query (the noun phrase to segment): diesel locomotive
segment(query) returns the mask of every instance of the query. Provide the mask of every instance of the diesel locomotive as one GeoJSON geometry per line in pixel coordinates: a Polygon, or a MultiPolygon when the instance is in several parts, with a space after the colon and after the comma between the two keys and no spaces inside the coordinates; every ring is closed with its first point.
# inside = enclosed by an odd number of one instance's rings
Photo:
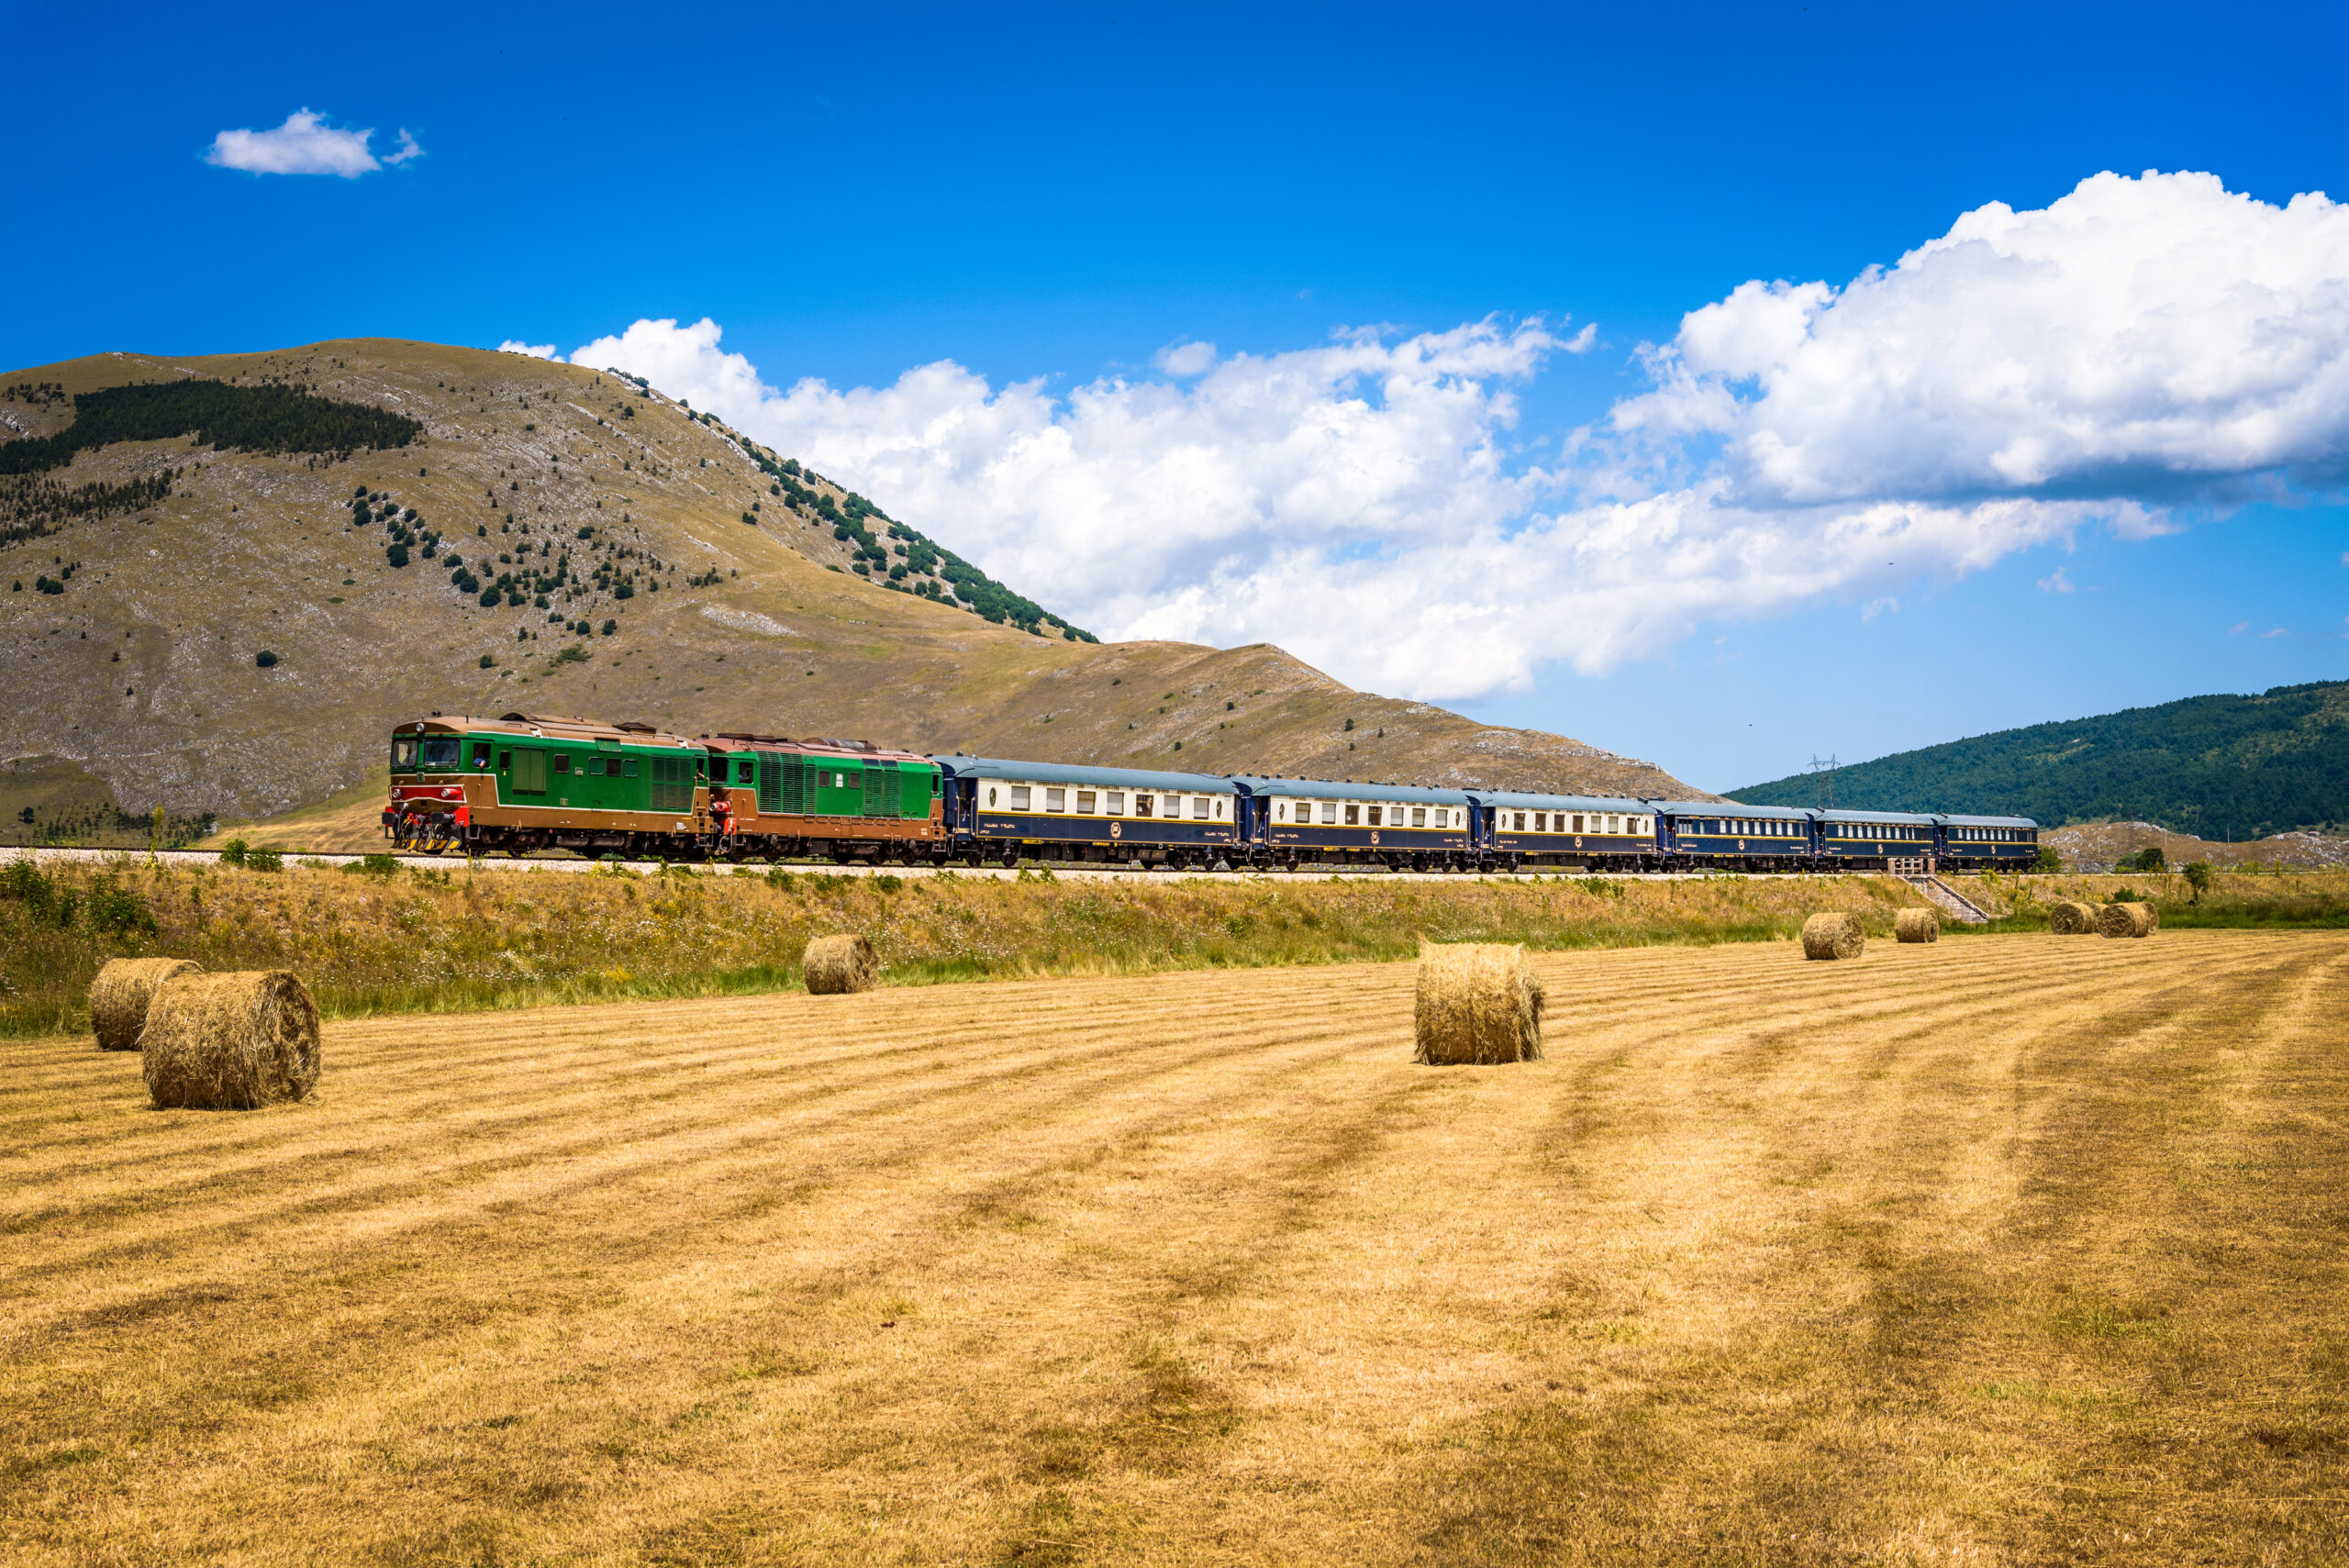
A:
{"type": "Polygon", "coordinates": [[[495,719],[434,715],[395,730],[384,832],[399,849],[523,853],[550,849],[684,861],[817,859],[842,862],[1015,865],[1022,861],[1189,869],[1349,865],[1421,871],[1889,871],[2027,869],[2038,860],[2038,827],[2031,818],[1779,807],[1098,767],[885,750],[864,741],[730,731],[688,738],[644,725],[509,713],[495,719]]]}

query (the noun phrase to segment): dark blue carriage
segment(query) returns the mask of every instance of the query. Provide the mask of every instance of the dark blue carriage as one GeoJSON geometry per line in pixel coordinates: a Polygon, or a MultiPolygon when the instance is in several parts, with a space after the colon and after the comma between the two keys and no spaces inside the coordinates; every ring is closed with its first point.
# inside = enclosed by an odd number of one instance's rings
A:
{"type": "Polygon", "coordinates": [[[1010,865],[1021,859],[1197,869],[1228,866],[1249,858],[1242,820],[1243,792],[1230,779],[1201,774],[955,756],[933,757],[943,776],[944,824],[954,856],[1010,865]]]}
{"type": "Polygon", "coordinates": [[[1550,795],[1478,790],[1471,792],[1479,816],[1480,847],[1494,864],[1511,871],[1519,868],[1637,871],[1655,869],[1663,864],[1657,814],[1651,803],[1631,798],[1550,795]]]}
{"type": "Polygon", "coordinates": [[[1240,775],[1232,781],[1244,794],[1248,839],[1259,863],[1290,868],[1301,864],[1373,864],[1408,870],[1457,870],[1478,862],[1472,796],[1459,791],[1397,785],[1240,775]]]}
{"type": "Polygon", "coordinates": [[[1746,806],[1732,802],[1658,802],[1653,803],[1659,818],[1661,841],[1673,869],[1787,872],[1809,870],[1817,853],[1816,813],[1798,809],[1746,806]]]}
{"type": "Polygon", "coordinates": [[[1936,853],[1940,865],[1950,869],[2025,871],[2035,865],[2039,856],[2038,826],[2032,819],[2016,817],[1958,816],[1943,814],[1932,818],[1936,828],[1936,853]]]}
{"type": "Polygon", "coordinates": [[[1824,871],[1886,871],[1920,873],[1932,869],[1931,861],[1937,853],[1938,835],[1936,819],[1929,815],[1832,809],[1813,813],[1818,821],[1820,868],[1824,871]]]}

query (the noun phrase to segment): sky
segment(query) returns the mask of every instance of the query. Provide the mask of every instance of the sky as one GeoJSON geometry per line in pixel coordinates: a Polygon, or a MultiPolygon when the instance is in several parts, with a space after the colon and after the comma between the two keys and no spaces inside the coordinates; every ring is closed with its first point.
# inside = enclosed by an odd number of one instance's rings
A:
{"type": "Polygon", "coordinates": [[[1572,734],[1717,790],[1983,731],[2211,693],[2349,676],[2349,112],[2329,77],[2349,38],[2340,7],[511,7],[81,9],[4,3],[12,210],[50,240],[0,312],[0,364],[28,367],[114,348],[194,355],[371,334],[517,349],[632,370],[808,462],[1100,636],[1275,642],[1353,684],[1572,734]]]}

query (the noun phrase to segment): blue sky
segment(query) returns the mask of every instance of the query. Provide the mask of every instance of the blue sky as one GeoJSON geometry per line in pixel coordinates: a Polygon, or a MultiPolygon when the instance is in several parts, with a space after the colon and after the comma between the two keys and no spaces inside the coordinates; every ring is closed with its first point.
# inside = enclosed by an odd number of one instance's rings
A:
{"type": "MultiPolygon", "coordinates": [[[[1484,9],[806,8],[114,11],[8,6],[13,207],[56,239],[52,260],[0,318],[0,362],[25,366],[116,347],[194,354],[363,334],[637,354],[754,431],[799,439],[889,507],[1100,629],[1282,642],[1349,679],[1645,755],[1713,788],[1987,729],[2217,691],[2349,676],[2349,545],[2328,425],[2266,467],[2165,453],[2160,479],[2121,447],[2018,484],[2036,520],[1981,522],[1982,487],[1931,477],[1906,438],[1845,423],[1821,434],[1820,398],[1636,452],[1620,419],[1660,387],[1640,344],[1674,345],[1684,317],[1752,283],[1852,284],[1991,203],[2043,211],[2096,173],[2199,171],[2263,205],[2343,186],[2344,117],[2330,74],[2349,35],[2338,8],[1913,10],[1853,6],[1484,9]],[[1640,601],[1636,551],[1589,587],[1555,573],[1595,536],[1600,506],[1698,481],[1753,424],[1808,432],[1843,503],[1956,508],[1881,569],[1845,566],[1809,585],[1716,566],[1699,594],[1640,601]],[[270,130],[304,107],[390,157],[406,129],[420,155],[355,176],[249,173],[205,161],[222,131],[270,130]],[[2045,511],[2081,495],[2156,509],[2150,525],[2045,511]],[[707,319],[723,343],[628,334],[633,323],[707,319]],[[1418,476],[1383,488],[1315,472],[1393,462],[1418,476]],[[1300,439],[1359,405],[1369,414],[1299,458],[1300,439]],[[1263,430],[1241,423],[1269,386],[1295,394],[1263,430]],[[2009,543],[1970,551],[1950,530],[1995,528],[2009,543]],[[1386,327],[1355,350],[1331,353],[1334,329],[1386,327]],[[1252,497],[1210,527],[1218,486],[1252,497]],[[1076,455],[1047,467],[1035,455],[1057,435],[1076,455]]],[[[1756,502],[1765,555],[1818,547],[1819,493],[1756,502]]],[[[2243,252],[2303,245],[2301,319],[2329,297],[2333,228],[2306,228],[2243,252]]],[[[2116,198],[2166,224],[2187,197],[2149,186],[2116,198]]],[[[1685,339],[1681,369],[1739,384],[1685,339]]],[[[2319,330],[2305,379],[2321,392],[2332,340],[2319,330]]],[[[1958,284],[1931,297],[1954,317],[1978,318],[1958,284]]]]}

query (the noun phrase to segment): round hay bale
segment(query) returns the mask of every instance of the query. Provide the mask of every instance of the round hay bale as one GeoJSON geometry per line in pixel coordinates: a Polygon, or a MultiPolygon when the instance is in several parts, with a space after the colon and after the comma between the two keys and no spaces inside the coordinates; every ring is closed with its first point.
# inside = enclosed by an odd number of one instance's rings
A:
{"type": "Polygon", "coordinates": [[[173,958],[114,959],[103,966],[90,986],[88,1002],[98,1048],[104,1051],[137,1051],[153,994],[163,982],[178,974],[201,972],[201,966],[192,961],[173,958]]]}
{"type": "Polygon", "coordinates": [[[1419,951],[1415,1006],[1416,1062],[1435,1065],[1502,1063],[1542,1059],[1541,1021],[1546,993],[1521,944],[1423,943],[1419,951]]]}
{"type": "Polygon", "coordinates": [[[1802,944],[1808,960],[1834,960],[1858,958],[1863,951],[1865,939],[1863,926],[1858,915],[1844,912],[1829,912],[1813,915],[1806,921],[1801,933],[1802,944]]]}
{"type": "Polygon", "coordinates": [[[2058,900],[2050,909],[2050,929],[2054,934],[2089,934],[2097,930],[2097,906],[2078,900],[2058,900]]]}
{"type": "Polygon", "coordinates": [[[316,1084],[320,1070],[319,1020],[315,1003],[304,984],[290,971],[180,973],[156,990],[139,1040],[150,1097],[157,1108],[246,1109],[301,1099],[316,1084]]]}
{"type": "Polygon", "coordinates": [[[2099,935],[2109,938],[2143,938],[2154,929],[2154,918],[2150,906],[2134,902],[2124,902],[2105,905],[2097,911],[2096,929],[2099,935]]]}
{"type": "Polygon", "coordinates": [[[869,939],[860,933],[818,937],[809,941],[803,958],[803,971],[807,991],[812,995],[859,993],[871,989],[877,980],[879,966],[876,951],[869,939]]]}
{"type": "Polygon", "coordinates": [[[2160,918],[2158,906],[2149,901],[2139,906],[2143,910],[2147,922],[2148,932],[2156,931],[2160,929],[2160,918]]]}
{"type": "Polygon", "coordinates": [[[1939,912],[1931,908],[1903,908],[1896,914],[1896,938],[1899,943],[1937,943],[1940,922],[1939,912]]]}

